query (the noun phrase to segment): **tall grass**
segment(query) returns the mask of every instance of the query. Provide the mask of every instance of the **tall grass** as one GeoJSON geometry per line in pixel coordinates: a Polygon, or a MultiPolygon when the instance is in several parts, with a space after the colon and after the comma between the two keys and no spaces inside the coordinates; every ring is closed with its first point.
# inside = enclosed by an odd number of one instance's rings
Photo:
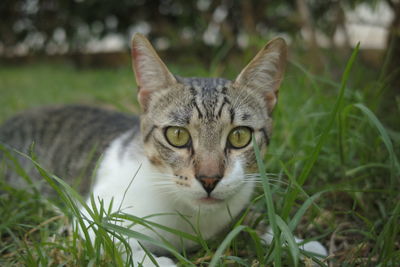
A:
{"type": "MultiPolygon", "coordinates": [[[[400,260],[400,230],[398,224],[400,218],[399,179],[400,174],[398,133],[382,122],[380,116],[399,116],[399,109],[393,114],[378,114],[369,107],[375,105],[376,99],[368,99],[375,89],[367,84],[375,78],[356,60],[357,47],[349,60],[339,83],[324,75],[316,76],[308,72],[305,66],[297,62],[291,64],[281,91],[279,105],[274,114],[275,124],[274,135],[265,160],[259,155],[258,148],[254,146],[262,181],[249,208],[233,222],[228,231],[210,241],[203,240],[201,233],[191,234],[157,224],[148,219],[120,212],[112,213],[110,206],[96,206],[93,198],[87,203],[78,193],[61,179],[51,174],[32,158],[32,162],[57,193],[58,201],[45,199],[8,149],[2,146],[3,156],[0,165],[0,213],[2,217],[0,224],[0,265],[130,266],[141,259],[133,259],[127,239],[132,238],[165,248],[181,266],[223,266],[234,263],[238,266],[297,266],[307,264],[311,258],[320,265],[328,264],[352,266],[395,266],[400,260]],[[119,225],[122,219],[155,230],[162,230],[200,244],[197,252],[179,251],[161,237],[155,239],[119,225]],[[320,240],[332,253],[327,261],[301,250],[293,235],[299,235],[307,240],[320,240]],[[2,179],[4,172],[11,165],[27,182],[31,190],[14,188],[2,179]],[[270,245],[266,245],[259,237],[258,230],[264,228],[262,220],[270,225],[275,237],[270,245]],[[95,240],[89,239],[89,229],[95,232],[95,240]],[[86,215],[79,213],[81,206],[87,211],[86,215]]],[[[113,106],[121,110],[138,110],[133,91],[133,80],[130,70],[90,70],[78,71],[68,66],[34,65],[20,68],[0,66],[1,92],[0,118],[4,119],[17,110],[39,104],[79,102],[83,96],[84,102],[113,106]]],[[[178,74],[192,76],[207,72],[203,69],[181,70],[175,66],[178,74]]],[[[216,60],[211,67],[212,73],[220,69],[216,60]]],[[[227,72],[229,78],[235,77],[227,72]]]]}

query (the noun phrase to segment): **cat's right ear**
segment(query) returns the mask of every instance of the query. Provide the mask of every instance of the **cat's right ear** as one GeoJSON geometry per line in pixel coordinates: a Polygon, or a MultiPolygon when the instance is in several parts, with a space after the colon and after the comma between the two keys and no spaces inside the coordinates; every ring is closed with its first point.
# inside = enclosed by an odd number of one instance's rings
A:
{"type": "Polygon", "coordinates": [[[160,89],[169,87],[177,82],[175,78],[160,58],[148,40],[141,34],[138,33],[133,36],[131,47],[132,63],[139,91],[138,96],[138,100],[144,111],[146,111],[153,92],[160,89]]]}
{"type": "Polygon", "coordinates": [[[236,79],[234,83],[238,88],[247,88],[261,92],[265,101],[269,113],[271,113],[277,101],[278,93],[281,82],[282,81],[285,67],[287,54],[287,45],[283,38],[275,38],[265,45],[259,52],[241,72],[236,79]]]}

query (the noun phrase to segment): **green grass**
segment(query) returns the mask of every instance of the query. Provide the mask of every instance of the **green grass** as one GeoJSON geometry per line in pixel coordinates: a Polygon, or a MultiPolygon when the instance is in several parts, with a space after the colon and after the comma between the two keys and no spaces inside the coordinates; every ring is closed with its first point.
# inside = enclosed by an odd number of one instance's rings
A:
{"type": "MultiPolygon", "coordinates": [[[[53,208],[54,202],[44,199],[39,192],[28,193],[23,190],[13,188],[0,179],[0,190],[7,193],[0,196],[0,265],[15,265],[122,266],[131,264],[131,258],[123,256],[123,252],[130,254],[123,235],[155,243],[166,248],[182,266],[189,266],[195,263],[205,266],[218,266],[235,263],[239,266],[253,266],[278,265],[289,266],[303,265],[308,261],[299,255],[304,254],[293,241],[294,234],[303,238],[319,240],[333,253],[323,264],[331,263],[342,266],[396,266],[400,260],[400,201],[399,192],[400,186],[399,147],[400,133],[396,131],[397,125],[391,124],[400,114],[400,107],[391,107],[392,113],[384,113],[378,108],[386,103],[378,75],[362,66],[354,55],[350,60],[338,66],[327,66],[326,74],[314,75],[307,71],[307,65],[295,61],[290,64],[280,94],[279,104],[274,113],[275,126],[272,141],[264,161],[258,156],[260,172],[264,179],[252,204],[252,209],[258,212],[244,224],[246,212],[238,218],[227,232],[211,241],[205,241],[199,236],[185,234],[176,229],[168,229],[144,219],[118,213],[110,214],[108,206],[97,209],[86,205],[73,189],[37,165],[44,177],[58,192],[62,205],[57,204],[61,212],[55,212],[53,208]],[[196,253],[179,252],[166,242],[151,240],[137,232],[120,227],[112,222],[122,218],[152,228],[160,228],[200,243],[196,253]],[[92,223],[97,226],[95,243],[80,239],[77,229],[84,221],[78,210],[79,204],[88,209],[92,223]],[[271,246],[264,246],[256,234],[255,229],[260,220],[265,220],[277,234],[271,246]],[[329,67],[342,70],[342,78],[331,78],[329,67]],[[74,226],[65,231],[65,224],[74,226]]],[[[76,69],[68,65],[38,63],[19,67],[0,66],[0,121],[23,109],[46,104],[81,103],[103,106],[113,106],[117,109],[138,113],[134,80],[130,65],[123,69],[76,69]]],[[[222,75],[232,79],[240,69],[223,68],[224,63],[214,61],[209,71],[194,67],[172,66],[173,71],[183,76],[222,75]]],[[[0,162],[0,173],[5,163],[0,162]]],[[[17,169],[23,175],[23,169],[17,169]]]]}

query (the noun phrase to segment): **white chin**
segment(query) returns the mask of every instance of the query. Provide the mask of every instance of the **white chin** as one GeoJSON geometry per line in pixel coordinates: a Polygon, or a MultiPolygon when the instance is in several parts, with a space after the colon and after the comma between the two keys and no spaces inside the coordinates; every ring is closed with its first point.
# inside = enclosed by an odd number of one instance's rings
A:
{"type": "Polygon", "coordinates": [[[212,197],[204,197],[197,200],[198,203],[205,205],[209,205],[220,204],[224,202],[224,200],[223,199],[219,199],[211,196],[212,197]]]}

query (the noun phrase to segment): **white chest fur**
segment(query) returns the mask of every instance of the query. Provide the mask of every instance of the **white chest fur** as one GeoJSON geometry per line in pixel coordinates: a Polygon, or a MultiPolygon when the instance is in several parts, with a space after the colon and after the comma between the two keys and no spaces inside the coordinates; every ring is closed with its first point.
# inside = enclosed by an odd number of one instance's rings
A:
{"type": "MultiPolygon", "coordinates": [[[[120,210],[125,213],[141,217],[157,214],[170,214],[150,217],[149,220],[181,231],[194,234],[193,227],[200,231],[203,238],[210,239],[229,224],[246,205],[250,199],[253,189],[253,185],[247,184],[245,190],[241,190],[227,201],[217,204],[187,205],[182,199],[188,193],[182,194],[177,190],[171,193],[159,189],[154,181],[155,170],[144,155],[140,147],[133,144],[127,150],[123,145],[124,135],[114,141],[106,152],[98,170],[96,182],[92,191],[95,199],[103,199],[106,209],[113,198],[113,211],[120,210]],[[181,215],[185,216],[189,221],[184,220],[181,215]]],[[[182,238],[162,231],[162,236],[179,249],[182,244],[182,238]]],[[[156,234],[151,230],[135,225],[133,229],[157,239],[156,234]]],[[[183,245],[188,250],[196,244],[184,240],[183,245]]],[[[147,245],[152,252],[164,253],[161,249],[153,246],[147,245]]],[[[168,174],[165,174],[165,179],[170,179],[168,174]]],[[[128,226],[132,222],[127,222],[124,226],[128,226]]]]}

